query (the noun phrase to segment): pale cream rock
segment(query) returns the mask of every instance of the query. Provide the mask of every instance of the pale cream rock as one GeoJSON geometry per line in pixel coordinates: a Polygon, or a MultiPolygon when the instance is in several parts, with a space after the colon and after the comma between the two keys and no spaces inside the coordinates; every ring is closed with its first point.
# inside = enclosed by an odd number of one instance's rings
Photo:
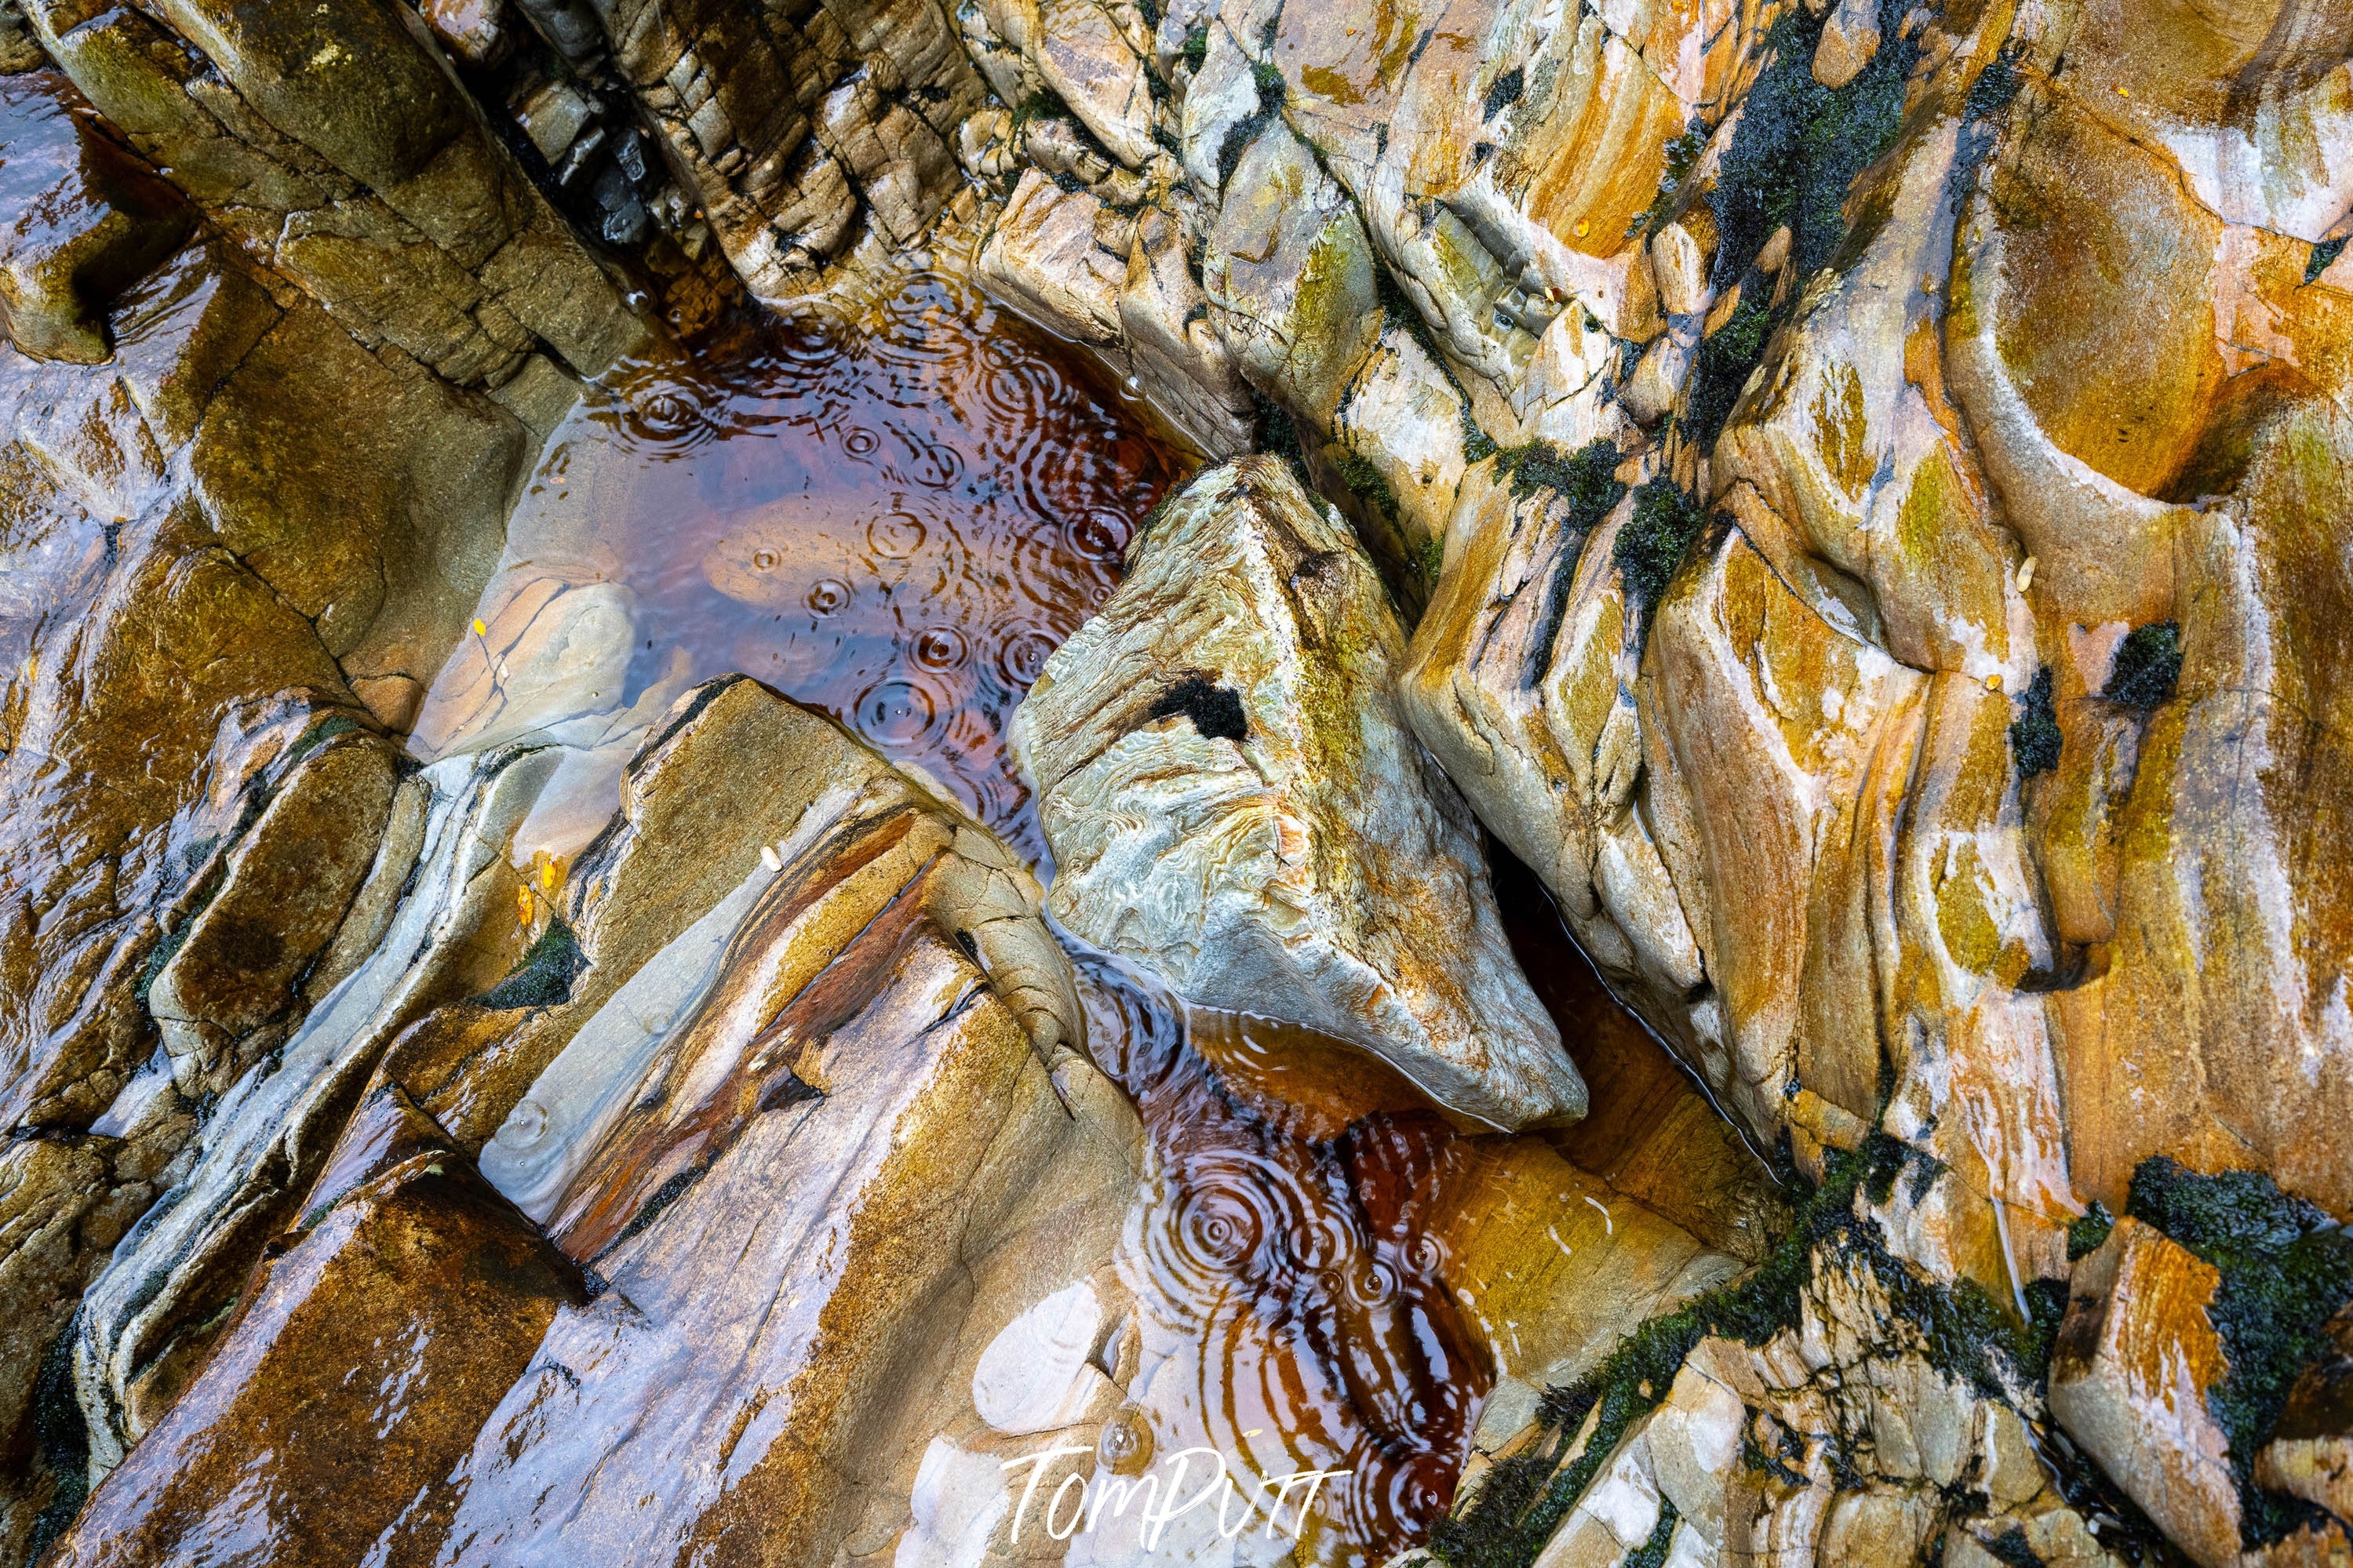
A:
{"type": "Polygon", "coordinates": [[[1704,311],[1710,303],[1706,262],[1695,239],[1681,223],[1669,223],[1651,241],[1650,254],[1662,309],[1671,315],[1690,315],[1704,311]]]}
{"type": "Polygon", "coordinates": [[[1652,1468],[1660,1491],[1673,1501],[1682,1518],[1712,1545],[1722,1542],[1725,1478],[1740,1452],[1747,1412],[1737,1394],[1704,1373],[1693,1358],[1678,1371],[1665,1403],[1649,1418],[1645,1428],[1652,1468]]]}
{"type": "Polygon", "coordinates": [[[1006,1326],[982,1352],[972,1380],[973,1408],[992,1429],[1011,1436],[1029,1436],[1072,1426],[1092,1415],[1099,1420],[1118,1399],[1119,1391],[1090,1360],[1104,1329],[1103,1305],[1092,1285],[1082,1279],[1039,1301],[1006,1326]]]}
{"type": "Polygon", "coordinates": [[[1025,172],[987,240],[976,265],[976,279],[993,296],[1055,335],[1093,346],[1113,343],[1121,332],[1118,299],[1127,276],[1124,259],[1097,247],[1096,221],[1103,205],[1091,194],[1063,192],[1050,179],[1032,170],[1025,172]]]}
{"type": "Polygon", "coordinates": [[[1584,1089],[1504,942],[1468,814],[1406,730],[1394,689],[1404,645],[1376,577],[1354,541],[1311,503],[1278,461],[1253,458],[1196,479],[1134,547],[1129,577],[1102,612],[1058,651],[1015,719],[1014,739],[1038,786],[1041,820],[1060,868],[1048,907],[1076,935],[1143,963],[1189,1000],[1303,1023],[1380,1054],[1441,1104],[1497,1126],[1517,1127],[1580,1116],[1584,1089]]]}
{"type": "Polygon", "coordinates": [[[1143,63],[1104,9],[1092,0],[1045,0],[1039,10],[1044,36],[1034,57],[1039,75],[1113,153],[1131,167],[1138,167],[1153,155],[1155,110],[1143,63]]]}
{"type": "Polygon", "coordinates": [[[620,708],[636,626],[634,595],[623,584],[509,577],[491,590],[503,599],[478,619],[486,630],[468,635],[435,679],[417,722],[414,744],[429,759],[486,750],[573,720],[620,708]]]}

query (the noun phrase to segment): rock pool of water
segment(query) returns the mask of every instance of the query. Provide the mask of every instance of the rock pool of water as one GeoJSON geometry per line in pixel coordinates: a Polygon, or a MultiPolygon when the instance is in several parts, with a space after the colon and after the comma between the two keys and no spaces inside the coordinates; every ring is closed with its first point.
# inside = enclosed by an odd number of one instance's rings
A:
{"type": "MultiPolygon", "coordinates": [[[[610,814],[625,763],[678,694],[715,674],[740,669],[833,716],[902,765],[921,770],[1050,876],[1046,849],[1004,729],[1049,653],[1111,594],[1132,531],[1186,466],[1103,382],[982,300],[951,271],[915,270],[899,289],[836,316],[733,318],[591,399],[557,430],[510,526],[507,549],[463,646],[427,697],[414,744],[427,757],[551,739],[569,750],[516,842],[516,858],[540,859],[546,887],[610,814]]],[[[1255,1018],[1187,1009],[1107,963],[1082,959],[1093,1055],[1140,1107],[1147,1132],[1145,1179],[1131,1203],[1117,1268],[1137,1303],[1143,1366],[1132,1436],[1164,1453],[1203,1443],[1257,1476],[1334,1470],[1297,1542],[1298,1562],[1375,1564],[1420,1538],[1451,1500],[1482,1404],[1501,1375],[1535,1375],[1577,1349],[1575,1326],[1536,1317],[1559,1269],[1599,1267],[1619,1234],[1599,1187],[1542,1139],[1472,1135],[1430,1110],[1399,1076],[1350,1048],[1255,1018]]],[[[1255,1530],[1236,1562],[1279,1561],[1293,1542],[1255,1530]]],[[[1688,1247],[1645,1261],[1666,1282],[1688,1247]]]]}

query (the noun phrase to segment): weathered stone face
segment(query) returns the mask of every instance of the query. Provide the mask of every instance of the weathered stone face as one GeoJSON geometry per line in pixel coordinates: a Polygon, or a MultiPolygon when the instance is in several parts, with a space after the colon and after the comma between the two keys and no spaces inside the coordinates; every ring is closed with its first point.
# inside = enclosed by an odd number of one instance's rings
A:
{"type": "Polygon", "coordinates": [[[1505,1129],[1573,1120],[1585,1110],[1584,1089],[1505,946],[1467,813],[1404,727],[1395,691],[1402,640],[1369,562],[1276,461],[1258,458],[1205,475],[1168,505],[1132,551],[1129,577],[1102,612],[1057,653],[1017,717],[1017,742],[1040,791],[1040,818],[1059,867],[1049,907],[1073,932],[1155,970],[1188,1001],[1304,1024],[1380,1055],[1446,1108],[1505,1129]]]}

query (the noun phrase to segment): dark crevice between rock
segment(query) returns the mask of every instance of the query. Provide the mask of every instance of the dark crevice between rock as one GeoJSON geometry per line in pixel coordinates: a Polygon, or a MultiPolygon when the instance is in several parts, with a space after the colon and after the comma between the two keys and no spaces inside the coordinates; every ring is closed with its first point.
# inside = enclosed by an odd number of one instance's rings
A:
{"type": "Polygon", "coordinates": [[[1264,61],[1252,62],[1253,81],[1257,93],[1257,108],[1229,127],[1220,145],[1218,161],[1219,188],[1222,193],[1249,146],[1281,111],[1286,98],[1285,82],[1279,69],[1264,61]]]}
{"type": "Polygon", "coordinates": [[[1497,78],[1486,94],[1482,121],[1493,120],[1505,109],[1520,100],[1525,89],[1525,75],[1522,68],[1515,65],[1497,78]]]}
{"type": "Polygon", "coordinates": [[[1161,693],[1147,709],[1147,720],[1155,721],[1175,717],[1187,718],[1204,739],[1225,739],[1240,743],[1250,739],[1247,719],[1239,691],[1214,684],[1199,673],[1187,673],[1161,693]]]}
{"type": "Polygon", "coordinates": [[[1549,671],[1553,652],[1581,558],[1583,539],[1595,530],[1630,489],[1613,476],[1621,454],[1608,438],[1598,438],[1570,456],[1540,440],[1505,450],[1497,458],[1497,477],[1508,480],[1514,501],[1523,502],[1542,492],[1557,498],[1556,525],[1577,539],[1575,546],[1560,551],[1551,580],[1546,584],[1542,620],[1529,643],[1527,666],[1523,672],[1523,689],[1535,689],[1549,671]]]}
{"type": "Polygon", "coordinates": [[[88,1495],[89,1433],[76,1392],[72,1366],[72,1348],[81,1319],[78,1312],[52,1341],[42,1358],[33,1388],[31,1416],[35,1443],[34,1464],[51,1477],[53,1489],[48,1501],[32,1523],[25,1562],[37,1564],[76,1517],[88,1495]]]}
{"type": "Polygon", "coordinates": [[[615,1250],[649,1227],[692,1187],[709,1170],[709,1163],[691,1166],[673,1174],[650,1194],[619,1233],[597,1256],[595,1261],[600,1263],[615,1250]]]}

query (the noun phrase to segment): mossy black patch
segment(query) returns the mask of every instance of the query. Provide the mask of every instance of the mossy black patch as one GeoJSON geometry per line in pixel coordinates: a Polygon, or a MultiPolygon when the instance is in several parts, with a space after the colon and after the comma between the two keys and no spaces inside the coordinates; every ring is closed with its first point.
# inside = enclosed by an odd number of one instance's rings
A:
{"type": "Polygon", "coordinates": [[[1743,100],[1740,121],[1725,151],[1716,185],[1708,197],[1720,237],[1713,275],[1721,287],[1746,273],[1774,230],[1786,224],[1792,230],[1791,263],[1801,280],[1830,261],[1846,234],[1841,205],[1855,178],[1892,146],[1901,127],[1906,79],[1918,55],[1917,43],[1900,35],[1909,0],[1880,0],[1879,22],[1883,42],[1868,65],[1845,87],[1831,90],[1813,79],[1811,65],[1824,20],[1793,5],[1767,36],[1775,59],[1743,100]]]}
{"type": "Polygon", "coordinates": [[[1491,121],[1504,109],[1518,101],[1524,94],[1525,76],[1522,67],[1514,66],[1496,78],[1486,95],[1482,121],[1491,121]]]}
{"type": "Polygon", "coordinates": [[[2049,1350],[1971,1281],[1949,1289],[1935,1285],[1887,1253],[1877,1225],[1852,1213],[1856,1192],[1870,1172],[1904,1166],[1905,1151],[1875,1133],[1858,1152],[1827,1152],[1825,1182],[1806,1197],[1794,1226],[1767,1258],[1747,1274],[1636,1329],[1587,1379],[1546,1391],[1537,1415],[1550,1435],[1496,1464],[1461,1513],[1437,1522],[1430,1538],[1430,1552],[1450,1568],[1528,1568],[1633,1423],[1663,1401],[1683,1362],[1702,1339],[1715,1334],[1759,1346],[1799,1320],[1801,1295],[1819,1257],[1869,1269],[1893,1306],[1890,1321],[1912,1326],[1930,1363],[1998,1398],[2038,1383],[2049,1350]],[[1596,1417],[1591,1436],[1575,1462],[1561,1466],[1567,1447],[1590,1415],[1596,1417]]]}
{"type": "Polygon", "coordinates": [[[1539,440],[1503,451],[1497,458],[1497,477],[1508,479],[1514,500],[1525,500],[1544,489],[1558,494],[1566,504],[1565,523],[1579,532],[1596,527],[1626,493],[1628,487],[1613,476],[1623,457],[1614,443],[1605,438],[1597,438],[1575,453],[1564,455],[1556,446],[1539,440]]]}
{"type": "Polygon", "coordinates": [[[2243,1537],[2251,1547],[2281,1540],[2312,1517],[2308,1504],[2259,1489],[2251,1479],[2253,1459],[2269,1436],[2298,1374],[2330,1346],[2323,1328],[2353,1298],[2353,1242],[2317,1206],[2283,1193],[2268,1176],[2250,1170],[2202,1175],[2158,1155],[2136,1168],[2126,1212],[2158,1229],[2220,1271],[2221,1283],[2207,1310],[2229,1362],[2228,1373],[2208,1394],[2209,1405],[2229,1441],[2229,1456],[2241,1489],[2243,1537]]]}
{"type": "Polygon", "coordinates": [[[1206,25],[1196,25],[1187,33],[1178,52],[1178,58],[1192,69],[1198,71],[1205,62],[1208,45],[1208,29],[1206,25]]]}
{"type": "Polygon", "coordinates": [[[1714,442],[1729,416],[1751,372],[1760,363],[1775,318],[1763,303],[1745,298],[1721,327],[1703,340],[1694,359],[1682,426],[1686,437],[1704,447],[1714,442]]]}
{"type": "Polygon", "coordinates": [[[2010,727],[2009,733],[2016,769],[2021,781],[2052,772],[2059,762],[2063,737],[2056,721],[2052,695],[2052,672],[2047,665],[2041,667],[2020,703],[2020,713],[2010,727]]]}
{"type": "Polygon", "coordinates": [[[569,999],[574,981],[587,964],[572,928],[556,919],[526,952],[514,969],[492,989],[475,999],[479,1005],[497,1010],[555,1005],[569,999]]]}
{"type": "Polygon", "coordinates": [[[2144,710],[2154,709],[2173,696],[2183,663],[2177,623],[2167,620],[2133,628],[2119,644],[2103,696],[2120,704],[2144,710]]]}
{"type": "Polygon", "coordinates": [[[1176,716],[1189,720],[1198,732],[1206,739],[1226,739],[1240,743],[1250,738],[1247,717],[1239,693],[1232,689],[1215,685],[1198,674],[1187,674],[1158,696],[1147,710],[1147,718],[1156,721],[1176,716]]]}
{"type": "Polygon", "coordinates": [[[2113,1228],[2114,1219],[2104,1205],[2094,1199],[2082,1216],[2070,1222],[2067,1230],[2067,1256],[2071,1263],[2087,1256],[2105,1242],[2113,1228]]]}
{"type": "MultiPolygon", "coordinates": [[[[1880,0],[1880,24],[1884,42],[1866,68],[1842,89],[1828,89],[1813,79],[1810,66],[1823,22],[1793,5],[1767,36],[1774,61],[1748,91],[1707,199],[1719,234],[1710,277],[1720,290],[1743,280],[1774,231],[1786,225],[1792,232],[1788,266],[1800,282],[1838,258],[1849,234],[1842,205],[1857,176],[1893,145],[1901,129],[1906,78],[1918,56],[1917,44],[1899,35],[1906,0],[1880,0]]],[[[1777,325],[1793,310],[1794,289],[1778,311],[1746,296],[1730,319],[1701,344],[1691,372],[1683,426],[1686,437],[1704,447],[1715,442],[1777,325]]],[[[1662,226],[1672,205],[1663,189],[1651,223],[1662,226]]],[[[1767,279],[1751,275],[1745,287],[1760,292],[1767,279]]]]}
{"type": "Polygon", "coordinates": [[[1621,574],[1628,596],[1643,611],[1651,610],[1663,595],[1703,528],[1704,515],[1698,507],[1669,479],[1654,479],[1635,490],[1632,513],[1617,536],[1613,559],[1621,574]]]}
{"type": "Polygon", "coordinates": [[[1975,178],[1977,171],[1997,143],[2000,116],[2016,96],[2024,79],[2017,63],[2023,47],[2013,40],[1978,75],[1965,96],[1954,166],[1947,183],[1948,193],[1957,198],[1975,178]]]}
{"type": "Polygon", "coordinates": [[[2013,1522],[2004,1531],[1982,1542],[1989,1552],[2010,1568],[2043,1568],[2042,1560],[2034,1552],[2022,1526],[2013,1522]]]}
{"type": "Polygon", "coordinates": [[[2350,237],[2341,237],[2316,243],[2307,260],[2303,280],[2306,285],[2316,281],[2337,259],[2345,251],[2350,237]]]}
{"type": "Polygon", "coordinates": [[[37,1563],[71,1523],[89,1495],[89,1434],[76,1390],[72,1367],[72,1347],[78,1318],[69,1321],[47,1346],[35,1378],[30,1412],[37,1465],[51,1476],[54,1489],[49,1500],[32,1523],[25,1562],[37,1563]]]}
{"type": "Polygon", "coordinates": [[[1399,504],[1393,488],[1370,461],[1358,453],[1341,447],[1332,458],[1335,470],[1352,493],[1367,503],[1376,507],[1393,523],[1399,515],[1399,504]]]}

